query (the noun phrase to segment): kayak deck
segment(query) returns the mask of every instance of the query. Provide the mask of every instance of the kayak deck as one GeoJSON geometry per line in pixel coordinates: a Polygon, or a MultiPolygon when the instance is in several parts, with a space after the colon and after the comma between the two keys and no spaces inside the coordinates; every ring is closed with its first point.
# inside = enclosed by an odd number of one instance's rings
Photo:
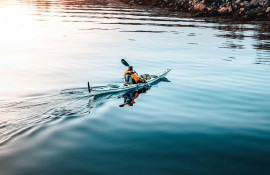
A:
{"type": "Polygon", "coordinates": [[[112,84],[104,86],[94,87],[90,89],[90,85],[88,83],[89,92],[91,95],[95,95],[107,93],[111,93],[118,92],[122,91],[129,90],[146,86],[150,86],[154,83],[160,79],[165,77],[171,70],[172,69],[167,69],[167,70],[163,72],[156,75],[151,75],[151,78],[147,80],[146,79],[146,83],[130,84],[121,83],[117,84],[112,84]]]}

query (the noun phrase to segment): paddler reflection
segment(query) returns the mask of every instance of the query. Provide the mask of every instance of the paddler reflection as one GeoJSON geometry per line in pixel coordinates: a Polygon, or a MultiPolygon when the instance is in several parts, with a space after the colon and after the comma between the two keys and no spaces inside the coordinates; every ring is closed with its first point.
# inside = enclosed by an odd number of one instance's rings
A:
{"type": "Polygon", "coordinates": [[[132,106],[135,104],[135,98],[136,100],[139,96],[139,94],[143,93],[147,93],[145,92],[151,88],[150,87],[146,87],[142,88],[138,90],[133,90],[129,91],[120,97],[124,99],[124,103],[118,106],[120,107],[124,107],[125,105],[132,106]]]}

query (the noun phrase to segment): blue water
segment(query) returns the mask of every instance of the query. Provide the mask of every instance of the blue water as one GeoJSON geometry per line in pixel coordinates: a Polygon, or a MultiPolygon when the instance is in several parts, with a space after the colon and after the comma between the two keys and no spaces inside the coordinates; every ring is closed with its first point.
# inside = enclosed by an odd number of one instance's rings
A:
{"type": "Polygon", "coordinates": [[[13,0],[0,2],[0,84],[0,175],[59,174],[225,174],[270,174],[270,148],[270,30],[268,21],[243,23],[236,21],[220,21],[212,19],[191,18],[154,9],[132,8],[110,2],[106,3],[87,1],[27,1],[13,0]],[[161,72],[168,68],[172,69],[167,78],[153,86],[145,93],[141,93],[133,106],[118,107],[123,101],[122,94],[109,94],[98,97],[91,97],[87,91],[87,81],[93,86],[122,82],[124,67],[120,62],[123,57],[141,74],[146,73],[153,74],[161,72]]]}

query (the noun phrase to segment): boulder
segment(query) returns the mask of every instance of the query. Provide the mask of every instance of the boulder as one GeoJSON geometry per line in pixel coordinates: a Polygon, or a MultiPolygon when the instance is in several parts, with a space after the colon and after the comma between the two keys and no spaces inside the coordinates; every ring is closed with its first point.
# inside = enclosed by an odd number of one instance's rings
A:
{"type": "Polygon", "coordinates": [[[194,8],[195,11],[199,11],[204,12],[206,9],[206,5],[202,3],[198,3],[200,4],[195,4],[193,8],[194,8]]]}
{"type": "Polygon", "coordinates": [[[206,8],[208,12],[214,11],[213,10],[213,8],[212,7],[208,7],[206,8]]]}
{"type": "Polygon", "coordinates": [[[236,0],[235,3],[235,4],[239,4],[243,1],[239,0],[236,0]]]}
{"type": "Polygon", "coordinates": [[[245,1],[239,5],[242,5],[240,6],[248,9],[252,6],[251,5],[248,1],[245,1]]]}
{"type": "Polygon", "coordinates": [[[266,5],[268,5],[269,1],[270,0],[260,0],[259,4],[263,6],[266,5]]]}
{"type": "Polygon", "coordinates": [[[232,12],[232,8],[230,7],[222,7],[218,9],[218,11],[219,13],[224,15],[232,12]]]}
{"type": "Polygon", "coordinates": [[[239,11],[240,16],[241,15],[245,14],[246,9],[244,8],[240,8],[239,11]]]}
{"type": "Polygon", "coordinates": [[[259,4],[259,0],[253,0],[249,3],[252,4],[254,6],[258,6],[259,4]]]}

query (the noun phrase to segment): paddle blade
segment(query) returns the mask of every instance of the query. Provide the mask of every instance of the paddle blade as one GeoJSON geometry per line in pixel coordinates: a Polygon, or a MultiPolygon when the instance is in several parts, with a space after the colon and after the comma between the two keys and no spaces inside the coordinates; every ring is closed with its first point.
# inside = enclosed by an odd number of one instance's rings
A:
{"type": "Polygon", "coordinates": [[[90,83],[88,81],[88,92],[91,93],[92,89],[90,87],[90,83]]]}
{"type": "Polygon", "coordinates": [[[128,67],[130,65],[123,59],[121,59],[121,63],[126,66],[128,67]]]}

